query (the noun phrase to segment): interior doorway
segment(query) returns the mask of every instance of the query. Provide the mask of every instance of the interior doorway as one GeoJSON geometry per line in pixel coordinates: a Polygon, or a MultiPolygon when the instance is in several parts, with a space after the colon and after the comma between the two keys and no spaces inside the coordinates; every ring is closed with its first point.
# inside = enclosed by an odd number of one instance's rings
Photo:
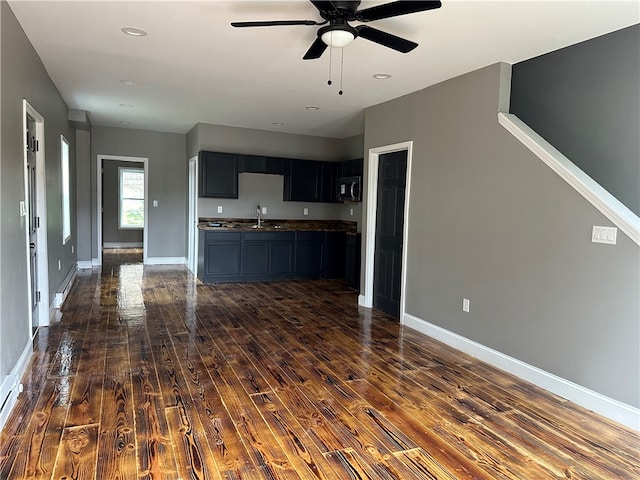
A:
{"type": "MultiPolygon", "coordinates": [[[[399,143],[370,149],[367,164],[367,180],[365,246],[364,292],[359,298],[359,303],[364,306],[374,307],[374,292],[383,292],[386,297],[388,292],[395,290],[390,296],[395,298],[395,313],[402,323],[405,310],[406,269],[407,265],[408,212],[410,201],[410,185],[413,141],[399,143]],[[384,186],[380,190],[378,185],[381,165],[381,157],[397,152],[403,152],[397,158],[406,157],[406,168],[404,172],[404,184],[400,181],[396,182],[394,195],[401,195],[403,200],[400,210],[393,209],[395,218],[388,221],[380,219],[378,213],[379,202],[377,198],[384,196],[384,186]],[[379,221],[387,223],[386,227],[382,228],[380,232],[393,231],[393,237],[401,237],[401,251],[391,249],[386,252],[387,259],[391,256],[396,259],[392,262],[387,262],[399,277],[394,283],[388,283],[380,288],[376,288],[376,251],[381,252],[377,244],[381,241],[381,237],[377,234],[379,221]],[[391,224],[395,225],[392,229],[386,228],[391,224]],[[404,189],[402,194],[398,189],[404,189]]],[[[390,169],[396,168],[395,176],[399,178],[401,169],[398,164],[394,167],[391,165],[390,169]]],[[[397,163],[394,156],[390,156],[391,163],[397,163]]],[[[385,215],[389,212],[381,211],[380,215],[385,215]]],[[[384,164],[381,168],[387,168],[384,164]]],[[[399,159],[400,164],[404,161],[399,159]]]]}
{"type": "Polygon", "coordinates": [[[97,258],[94,264],[103,265],[103,252],[105,248],[117,249],[142,248],[143,254],[143,263],[147,263],[148,225],[148,158],[142,157],[116,156],[110,155],[97,155],[97,190],[96,227],[97,258]]]}
{"type": "Polygon", "coordinates": [[[39,326],[49,325],[48,250],[47,241],[46,188],[45,163],[44,119],[27,101],[23,99],[23,134],[24,156],[24,183],[25,201],[21,203],[21,214],[27,217],[25,227],[27,273],[28,283],[27,287],[29,307],[29,328],[33,331],[39,326]]]}

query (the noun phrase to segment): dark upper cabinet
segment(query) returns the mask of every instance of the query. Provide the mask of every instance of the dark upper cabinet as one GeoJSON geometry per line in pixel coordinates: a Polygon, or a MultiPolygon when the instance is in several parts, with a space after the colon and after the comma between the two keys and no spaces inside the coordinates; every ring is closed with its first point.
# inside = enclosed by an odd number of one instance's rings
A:
{"type": "Polygon", "coordinates": [[[199,197],[228,198],[238,199],[238,156],[235,154],[201,151],[199,154],[199,197]]]}
{"type": "Polygon", "coordinates": [[[358,158],[360,159],[355,159],[341,162],[339,165],[339,177],[363,176],[363,158],[358,158]]]}
{"type": "Polygon", "coordinates": [[[332,203],[337,202],[337,190],[336,186],[338,181],[338,163],[334,162],[321,162],[320,196],[319,201],[321,202],[332,203]]]}
{"type": "Polygon", "coordinates": [[[284,201],[291,201],[315,202],[319,201],[321,189],[320,187],[321,177],[321,168],[322,162],[307,160],[290,159],[286,174],[285,175],[284,182],[284,201]]]}
{"type": "Polygon", "coordinates": [[[238,155],[239,161],[239,173],[255,173],[270,174],[285,175],[285,169],[286,159],[277,157],[271,157],[255,155],[238,155]]]}

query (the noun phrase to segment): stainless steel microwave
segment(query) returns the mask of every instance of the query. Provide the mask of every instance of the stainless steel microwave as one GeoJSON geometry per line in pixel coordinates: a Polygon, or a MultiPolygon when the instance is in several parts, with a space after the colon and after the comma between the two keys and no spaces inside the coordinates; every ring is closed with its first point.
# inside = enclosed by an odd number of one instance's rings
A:
{"type": "Polygon", "coordinates": [[[352,176],[350,177],[344,177],[340,178],[339,183],[339,187],[338,196],[340,201],[347,202],[361,202],[361,176],[352,176]]]}

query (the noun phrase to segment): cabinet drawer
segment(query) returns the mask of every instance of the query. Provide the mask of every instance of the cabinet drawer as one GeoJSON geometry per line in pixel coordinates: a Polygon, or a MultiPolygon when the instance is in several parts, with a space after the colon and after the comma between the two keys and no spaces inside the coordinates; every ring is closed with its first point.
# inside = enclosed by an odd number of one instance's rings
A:
{"type": "Polygon", "coordinates": [[[254,232],[244,232],[244,241],[257,241],[261,242],[282,241],[294,241],[295,236],[295,232],[271,232],[258,231],[254,232]]]}
{"type": "Polygon", "coordinates": [[[241,232],[224,232],[206,231],[206,240],[215,242],[220,241],[241,241],[241,232]]]}
{"type": "Polygon", "coordinates": [[[324,232],[318,231],[311,231],[307,232],[296,232],[297,237],[297,241],[313,241],[318,242],[323,241],[324,237],[324,232]]]}

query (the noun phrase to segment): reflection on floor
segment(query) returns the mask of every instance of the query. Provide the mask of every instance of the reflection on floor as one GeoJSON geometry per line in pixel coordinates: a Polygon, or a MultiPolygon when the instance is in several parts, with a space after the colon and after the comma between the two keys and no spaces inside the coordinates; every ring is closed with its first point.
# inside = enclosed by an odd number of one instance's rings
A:
{"type": "Polygon", "coordinates": [[[142,266],[142,252],[104,252],[102,269],[81,271],[63,307],[61,322],[39,330],[34,340],[34,357],[24,381],[25,389],[0,436],[0,479],[296,479],[533,479],[637,479],[640,475],[640,438],[638,434],[402,326],[381,312],[357,307],[357,294],[340,281],[308,281],[215,285],[202,285],[182,266],[142,266]]]}

